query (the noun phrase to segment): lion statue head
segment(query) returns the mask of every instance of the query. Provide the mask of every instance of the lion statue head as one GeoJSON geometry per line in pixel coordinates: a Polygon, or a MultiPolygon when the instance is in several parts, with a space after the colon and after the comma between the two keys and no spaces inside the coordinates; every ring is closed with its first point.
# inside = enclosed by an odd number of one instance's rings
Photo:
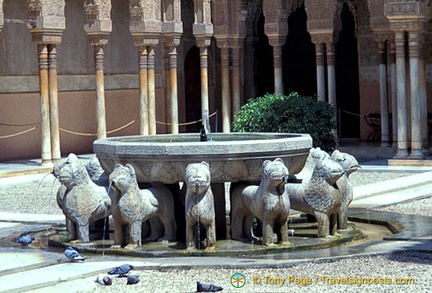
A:
{"type": "Polygon", "coordinates": [[[281,194],[284,192],[284,187],[289,175],[289,171],[284,162],[281,158],[277,158],[272,161],[266,159],[263,163],[263,167],[262,172],[261,183],[266,185],[269,188],[273,187],[277,189],[278,193],[281,194]]]}
{"type": "Polygon", "coordinates": [[[338,163],[339,163],[346,173],[347,176],[361,168],[358,162],[355,157],[347,153],[341,152],[339,150],[335,150],[331,155],[331,159],[338,163]]]}
{"type": "Polygon", "coordinates": [[[122,194],[128,191],[132,187],[138,187],[135,170],[132,165],[128,164],[124,166],[120,164],[116,164],[115,168],[109,176],[109,181],[112,188],[122,194]]]}
{"type": "Polygon", "coordinates": [[[82,184],[86,182],[90,179],[84,164],[79,161],[78,157],[75,154],[71,153],[68,156],[68,157],[56,163],[53,169],[53,174],[60,182],[60,183],[64,185],[68,188],[82,184]]]}
{"type": "Polygon", "coordinates": [[[201,194],[207,191],[210,186],[211,176],[209,163],[205,162],[199,163],[193,163],[188,165],[186,169],[186,182],[187,188],[190,193],[201,194]]]}

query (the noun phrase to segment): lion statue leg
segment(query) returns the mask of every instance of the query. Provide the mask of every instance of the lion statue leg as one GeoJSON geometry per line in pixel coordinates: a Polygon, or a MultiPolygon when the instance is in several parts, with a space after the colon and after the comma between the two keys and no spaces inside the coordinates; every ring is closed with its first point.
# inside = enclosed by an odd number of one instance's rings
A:
{"type": "Polygon", "coordinates": [[[321,238],[327,237],[329,234],[329,217],[325,213],[317,211],[316,212],[315,210],[314,215],[317,221],[318,227],[318,237],[321,238]]]}
{"type": "Polygon", "coordinates": [[[77,218],[77,223],[79,238],[83,243],[89,242],[89,223],[88,218],[77,218]]]}
{"type": "Polygon", "coordinates": [[[337,229],[337,213],[332,213],[334,214],[329,215],[329,227],[330,235],[334,235],[336,233],[337,229]]]}
{"type": "Polygon", "coordinates": [[[162,223],[164,230],[164,235],[157,240],[161,241],[165,241],[163,240],[170,241],[174,241],[176,238],[176,229],[177,229],[175,220],[173,216],[174,215],[163,215],[163,214],[159,216],[160,222],[162,223]]]}
{"type": "Polygon", "coordinates": [[[288,220],[287,220],[282,223],[281,224],[280,232],[278,236],[278,239],[280,239],[280,243],[282,244],[286,244],[289,243],[288,236],[288,220]]]}
{"type": "Polygon", "coordinates": [[[129,244],[124,248],[129,249],[134,249],[140,246],[141,246],[141,238],[142,234],[141,230],[142,226],[142,222],[140,220],[136,220],[129,224],[129,244]]]}
{"type": "Polygon", "coordinates": [[[191,217],[186,217],[186,246],[188,250],[195,249],[195,241],[193,233],[193,227],[196,222],[197,221],[192,221],[191,217]]]}
{"type": "Polygon", "coordinates": [[[214,219],[210,224],[210,225],[206,227],[207,244],[206,246],[207,249],[214,246],[216,243],[216,225],[214,219]]]}
{"type": "Polygon", "coordinates": [[[339,229],[347,229],[348,227],[348,218],[347,214],[348,206],[346,203],[342,203],[337,215],[338,219],[338,225],[339,229]]]}
{"type": "Polygon", "coordinates": [[[149,219],[149,221],[151,233],[149,237],[145,239],[145,241],[154,242],[152,241],[157,241],[163,234],[163,226],[161,221],[158,216],[154,216],[149,219]]]}
{"type": "Polygon", "coordinates": [[[262,234],[263,232],[262,242],[263,244],[269,246],[274,245],[273,241],[273,237],[274,233],[273,232],[273,228],[269,221],[265,220],[263,221],[262,222],[262,234]]]}

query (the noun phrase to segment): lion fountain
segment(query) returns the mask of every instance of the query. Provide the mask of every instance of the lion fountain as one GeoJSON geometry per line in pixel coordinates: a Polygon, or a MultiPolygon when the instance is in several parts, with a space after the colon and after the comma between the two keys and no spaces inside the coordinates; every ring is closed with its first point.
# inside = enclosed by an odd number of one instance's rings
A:
{"type": "Polygon", "coordinates": [[[344,170],[339,164],[332,160],[327,153],[318,148],[312,148],[305,164],[306,170],[302,173],[306,175],[302,180],[302,184],[294,183],[287,183],[287,189],[289,194],[292,209],[311,215],[315,216],[318,223],[318,237],[324,237],[335,234],[337,227],[337,214],[342,202],[341,194],[336,184],[337,180],[344,175],[344,170]]]}
{"type": "Polygon", "coordinates": [[[277,158],[273,161],[267,160],[263,162],[261,182],[258,186],[254,185],[246,186],[237,186],[233,191],[231,196],[232,200],[232,220],[231,227],[233,239],[242,241],[249,240],[258,240],[252,233],[252,222],[254,217],[257,217],[262,223],[263,244],[268,245],[273,245],[273,234],[276,233],[279,241],[283,244],[288,242],[288,218],[290,207],[289,195],[285,187],[289,172],[282,159],[277,158]]]}
{"type": "Polygon", "coordinates": [[[113,205],[112,212],[114,223],[114,248],[122,246],[126,244],[126,236],[123,228],[127,225],[129,236],[129,241],[125,248],[130,249],[134,249],[142,245],[142,221],[150,220],[151,237],[147,241],[162,240],[171,241],[176,239],[176,223],[174,217],[174,203],[172,193],[162,184],[153,183],[153,186],[147,189],[140,189],[137,182],[134,168],[128,164],[124,166],[118,163],[111,174],[109,175],[110,185],[113,191],[112,196],[113,205]],[[160,232],[159,219],[161,223],[162,221],[164,234],[161,238],[160,232]]]}
{"type": "Polygon", "coordinates": [[[84,164],[80,162],[76,155],[71,152],[68,157],[56,163],[53,169],[53,175],[60,181],[61,185],[57,193],[57,201],[58,205],[62,210],[66,217],[66,225],[72,239],[78,238],[83,242],[89,242],[89,224],[101,219],[105,218],[110,215],[111,200],[107,193],[106,189],[95,184],[91,179],[84,164]]]}
{"type": "Polygon", "coordinates": [[[206,232],[204,242],[207,250],[211,250],[216,242],[216,227],[215,216],[214,199],[210,184],[211,179],[210,172],[210,168],[207,162],[189,164],[186,169],[186,181],[185,183],[187,188],[185,201],[186,217],[186,243],[187,249],[201,248],[199,244],[201,240],[197,236],[200,230],[201,225],[204,227],[206,232]]]}

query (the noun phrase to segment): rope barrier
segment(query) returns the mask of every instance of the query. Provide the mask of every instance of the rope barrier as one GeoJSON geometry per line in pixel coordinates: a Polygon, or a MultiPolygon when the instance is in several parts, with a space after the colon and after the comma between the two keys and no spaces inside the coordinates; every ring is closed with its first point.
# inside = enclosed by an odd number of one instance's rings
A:
{"type": "MultiPolygon", "coordinates": [[[[185,126],[194,124],[200,122],[202,122],[202,117],[201,119],[189,122],[179,123],[179,126],[185,126]]],[[[163,125],[171,125],[172,123],[163,122],[159,121],[156,121],[156,123],[163,125]]],[[[210,115],[209,114],[209,118],[217,114],[215,113],[217,112],[215,112],[210,115]]]]}
{"type": "Polygon", "coordinates": [[[28,126],[37,126],[41,123],[39,122],[35,123],[23,124],[12,124],[4,123],[0,123],[0,126],[11,126],[15,127],[28,126]]]}
{"type": "MultiPolygon", "coordinates": [[[[62,128],[59,129],[62,131],[71,134],[83,136],[97,136],[97,134],[93,134],[87,133],[77,132],[69,130],[62,128]]],[[[107,130],[107,134],[110,134],[116,132],[125,128],[131,125],[136,122],[136,118],[128,123],[122,126],[112,130],[108,131],[107,130]]]]}
{"type": "Polygon", "coordinates": [[[31,131],[32,131],[39,127],[38,126],[34,126],[36,127],[33,127],[29,129],[13,134],[2,136],[0,136],[0,139],[2,139],[14,137],[19,135],[24,134],[31,131]]]}
{"type": "Polygon", "coordinates": [[[364,118],[368,116],[367,115],[363,115],[355,113],[350,112],[348,111],[342,110],[342,112],[352,115],[364,118]]]}
{"type": "MultiPolygon", "coordinates": [[[[39,127],[39,123],[25,124],[20,125],[16,124],[12,124],[0,123],[0,126],[30,126],[34,126],[33,127],[29,129],[13,134],[2,136],[0,136],[0,139],[3,139],[21,135],[34,130],[39,127]]],[[[83,136],[97,136],[97,134],[87,133],[78,132],[65,129],[60,127],[59,129],[64,132],[71,134],[83,136]]],[[[119,131],[131,125],[136,122],[137,119],[135,119],[122,126],[112,130],[108,131],[107,130],[107,134],[111,134],[115,132],[119,131]]],[[[185,126],[200,122],[203,120],[201,119],[198,120],[189,122],[181,123],[179,123],[179,126],[185,126]]],[[[158,121],[156,121],[157,123],[165,125],[171,125],[171,123],[167,123],[158,121]]],[[[215,112],[210,115],[209,114],[209,118],[217,114],[215,112]]]]}

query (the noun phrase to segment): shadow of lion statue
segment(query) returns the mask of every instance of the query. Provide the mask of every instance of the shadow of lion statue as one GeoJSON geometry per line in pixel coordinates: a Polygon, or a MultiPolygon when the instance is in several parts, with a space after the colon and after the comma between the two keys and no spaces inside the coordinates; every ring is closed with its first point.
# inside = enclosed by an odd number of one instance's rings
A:
{"type": "Polygon", "coordinates": [[[113,191],[111,194],[113,203],[112,212],[114,223],[114,247],[119,247],[125,245],[127,249],[134,249],[142,245],[142,222],[149,220],[150,223],[151,235],[146,241],[172,241],[176,239],[176,224],[174,216],[174,203],[173,196],[169,189],[162,184],[154,183],[152,187],[145,189],[140,189],[137,182],[135,170],[132,165],[128,164],[125,165],[117,164],[111,174],[109,175],[110,185],[113,191]],[[126,246],[126,235],[124,230],[126,226],[130,238],[126,246]],[[161,237],[161,228],[163,228],[163,234],[161,237]],[[161,222],[164,227],[159,227],[161,222]]]}
{"type": "Polygon", "coordinates": [[[105,188],[97,185],[92,181],[88,173],[84,164],[80,162],[76,155],[72,153],[64,159],[55,164],[53,170],[53,175],[60,181],[61,185],[57,193],[57,201],[58,205],[62,210],[66,217],[66,223],[67,229],[71,234],[72,239],[79,239],[83,242],[89,242],[89,224],[101,219],[108,217],[111,213],[111,200],[105,188]]]}
{"type": "Polygon", "coordinates": [[[232,239],[243,241],[256,241],[257,239],[252,232],[253,218],[256,217],[262,222],[262,233],[263,237],[262,242],[265,245],[273,245],[274,233],[276,233],[278,241],[283,244],[288,244],[288,223],[287,221],[290,209],[290,204],[289,195],[285,188],[286,182],[289,175],[288,169],[281,158],[277,158],[273,161],[267,160],[263,162],[261,181],[259,185],[240,186],[234,187],[231,197],[231,201],[232,219],[231,223],[232,239]]]}
{"type": "Polygon", "coordinates": [[[185,183],[187,188],[185,202],[186,224],[186,245],[187,249],[201,248],[196,244],[203,240],[198,238],[198,233],[202,226],[206,230],[204,242],[206,249],[212,249],[214,244],[216,243],[216,225],[215,218],[214,197],[210,186],[211,180],[210,168],[208,162],[203,162],[199,163],[192,163],[187,166],[185,175],[186,181],[185,183]]]}

